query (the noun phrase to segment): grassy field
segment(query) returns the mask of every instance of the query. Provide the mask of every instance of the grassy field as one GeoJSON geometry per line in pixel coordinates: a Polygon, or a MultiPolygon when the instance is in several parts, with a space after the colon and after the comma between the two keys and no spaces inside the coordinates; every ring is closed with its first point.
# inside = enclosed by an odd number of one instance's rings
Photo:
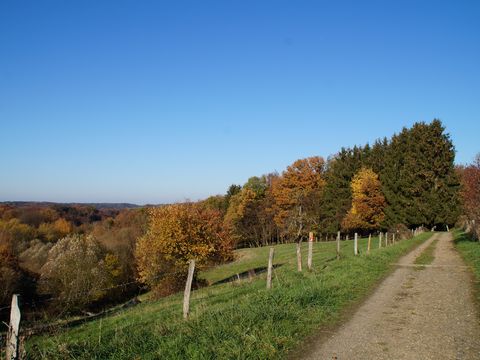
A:
{"type": "MultiPolygon", "coordinates": [[[[240,273],[256,268],[266,267],[270,246],[240,249],[235,251],[236,261],[223,265],[214,268],[201,274],[200,277],[212,284],[240,273]]],[[[296,268],[296,244],[281,244],[275,246],[274,265],[281,266],[287,265],[290,268],[296,268]]],[[[318,243],[314,243],[313,252],[314,263],[323,264],[329,260],[336,258],[336,242],[322,242],[318,243]]],[[[341,257],[353,255],[353,240],[341,241],[341,257]]],[[[304,242],[302,246],[303,267],[306,268],[306,264],[308,248],[308,244],[304,242]]],[[[359,250],[361,254],[367,252],[367,239],[359,239],[359,250]]],[[[378,238],[372,238],[371,248],[374,249],[378,248],[378,238]]]]}
{"type": "MultiPolygon", "coordinates": [[[[378,239],[373,238],[371,255],[366,255],[367,239],[359,240],[360,256],[353,256],[353,241],[342,241],[342,260],[335,260],[335,243],[314,243],[313,271],[296,272],[295,244],[275,245],[275,264],[283,264],[274,270],[273,290],[268,291],[265,287],[265,273],[251,280],[206,287],[192,293],[191,316],[188,321],[182,320],[181,294],[155,301],[146,301],[135,307],[106,318],[94,321],[51,335],[31,338],[27,343],[28,358],[56,359],[154,359],[158,358],[179,359],[275,359],[287,357],[287,352],[300,344],[304,338],[323,326],[338,321],[344,309],[364,298],[391,269],[391,263],[431,236],[427,232],[412,239],[399,242],[394,246],[378,249],[378,239]]],[[[268,247],[263,248],[239,250],[237,261],[205,272],[200,276],[213,283],[252,268],[266,266],[268,247]]],[[[303,258],[306,263],[306,244],[303,245],[303,258]]]]}
{"type": "Polygon", "coordinates": [[[475,290],[476,288],[475,296],[478,304],[480,307],[480,242],[472,240],[467,234],[459,230],[455,230],[454,233],[455,245],[467,264],[467,265],[471,266],[475,279],[475,290]]]}

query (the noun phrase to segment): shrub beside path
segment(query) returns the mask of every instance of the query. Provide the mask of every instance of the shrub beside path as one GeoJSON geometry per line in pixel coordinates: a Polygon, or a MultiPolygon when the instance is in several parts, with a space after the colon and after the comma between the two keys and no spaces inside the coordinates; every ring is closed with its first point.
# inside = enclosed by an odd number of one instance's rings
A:
{"type": "Polygon", "coordinates": [[[396,270],[384,280],[375,292],[355,313],[349,321],[342,326],[332,335],[313,345],[303,359],[337,359],[341,360],[370,359],[480,359],[480,324],[477,304],[473,300],[472,278],[468,269],[454,247],[451,233],[439,233],[430,238],[427,242],[401,259],[396,270]],[[435,249],[432,266],[420,267],[414,265],[414,260],[435,239],[439,240],[435,249]]]}

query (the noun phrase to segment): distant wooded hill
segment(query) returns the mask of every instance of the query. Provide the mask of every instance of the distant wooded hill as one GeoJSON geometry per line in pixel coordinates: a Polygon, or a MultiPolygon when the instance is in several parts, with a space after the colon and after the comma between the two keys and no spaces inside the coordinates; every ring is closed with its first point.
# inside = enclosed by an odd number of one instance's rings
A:
{"type": "Polygon", "coordinates": [[[5,201],[0,203],[0,205],[8,205],[18,207],[28,207],[32,206],[41,207],[49,207],[53,205],[68,206],[90,206],[94,207],[98,209],[116,209],[120,210],[123,209],[138,208],[142,206],[140,205],[128,203],[69,203],[47,202],[25,201],[5,201]]]}

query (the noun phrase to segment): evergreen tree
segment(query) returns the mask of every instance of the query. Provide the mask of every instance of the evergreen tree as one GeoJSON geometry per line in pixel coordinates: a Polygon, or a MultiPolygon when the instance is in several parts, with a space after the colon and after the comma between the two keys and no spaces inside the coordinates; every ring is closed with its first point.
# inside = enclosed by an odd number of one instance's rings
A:
{"type": "Polygon", "coordinates": [[[455,150],[449,135],[444,133],[445,129],[439,120],[434,120],[431,124],[417,123],[410,129],[405,129],[398,135],[394,136],[386,152],[384,169],[381,173],[381,180],[384,185],[384,192],[388,205],[386,209],[386,226],[402,223],[408,226],[454,224],[459,213],[459,202],[458,198],[459,182],[454,169],[454,162],[455,150]]]}

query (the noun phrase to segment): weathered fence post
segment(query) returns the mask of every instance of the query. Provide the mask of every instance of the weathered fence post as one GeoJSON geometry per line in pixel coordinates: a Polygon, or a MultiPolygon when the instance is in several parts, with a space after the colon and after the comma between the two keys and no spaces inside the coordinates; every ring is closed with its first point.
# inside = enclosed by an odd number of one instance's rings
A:
{"type": "Polygon", "coordinates": [[[309,235],[308,249],[308,253],[307,264],[308,270],[311,270],[312,268],[313,247],[314,236],[313,232],[310,232],[309,235]]]}
{"type": "Polygon", "coordinates": [[[393,245],[395,245],[395,238],[396,234],[394,232],[393,234],[393,238],[392,242],[393,240],[393,245]]]}
{"type": "Polygon", "coordinates": [[[367,250],[367,254],[371,253],[370,252],[371,246],[371,236],[372,238],[371,234],[369,234],[368,243],[367,250]]]}
{"type": "Polygon", "coordinates": [[[183,310],[183,315],[184,319],[187,319],[189,315],[190,298],[192,281],[193,281],[193,278],[195,266],[195,260],[191,259],[189,262],[188,274],[184,293],[183,310]]]}
{"type": "Polygon", "coordinates": [[[338,231],[337,236],[336,242],[337,248],[336,250],[337,260],[340,259],[340,247],[341,235],[340,231],[338,231]]]}
{"type": "Polygon", "coordinates": [[[379,248],[383,247],[382,246],[383,236],[383,232],[380,232],[379,235],[379,248]]]}
{"type": "Polygon", "coordinates": [[[267,272],[267,289],[271,289],[272,285],[272,271],[273,263],[274,251],[274,247],[271,247],[269,253],[268,265],[267,272]]]}
{"type": "Polygon", "coordinates": [[[301,241],[296,244],[297,266],[297,269],[300,273],[302,270],[302,265],[301,248],[301,241]]]}
{"type": "Polygon", "coordinates": [[[447,232],[450,232],[448,224],[447,226],[446,224],[447,232]]]}
{"type": "Polygon", "coordinates": [[[388,232],[386,232],[385,235],[385,247],[389,246],[388,245],[388,232]]]}
{"type": "Polygon", "coordinates": [[[18,304],[18,295],[14,294],[12,297],[9,328],[8,330],[7,337],[6,360],[14,360],[18,359],[19,346],[18,345],[19,331],[19,327],[21,316],[20,310],[18,304]]]}
{"type": "Polygon", "coordinates": [[[358,235],[356,232],[354,235],[354,255],[358,255],[358,235]]]}

